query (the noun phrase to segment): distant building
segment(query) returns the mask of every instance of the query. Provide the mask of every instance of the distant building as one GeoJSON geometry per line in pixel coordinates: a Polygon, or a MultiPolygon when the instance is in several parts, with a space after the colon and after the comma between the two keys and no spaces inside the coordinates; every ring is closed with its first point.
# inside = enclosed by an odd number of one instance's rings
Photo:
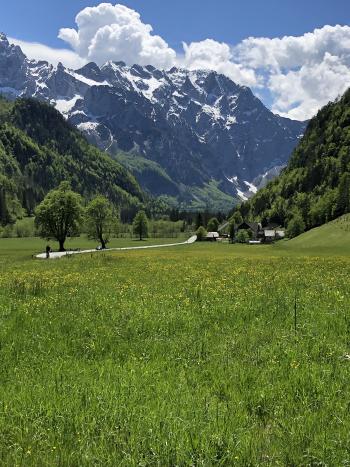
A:
{"type": "Polygon", "coordinates": [[[219,239],[219,233],[217,232],[208,232],[206,238],[207,241],[215,241],[219,239]]]}
{"type": "Polygon", "coordinates": [[[258,240],[258,239],[263,237],[263,231],[261,223],[253,222],[245,222],[246,221],[243,222],[237,226],[236,231],[237,232],[240,230],[244,230],[251,231],[252,238],[250,239],[254,240],[258,240]]]}
{"type": "Polygon", "coordinates": [[[263,243],[271,243],[275,241],[285,237],[285,232],[276,224],[270,224],[263,228],[261,223],[255,222],[250,222],[244,221],[236,227],[236,235],[239,230],[243,230],[250,231],[250,244],[263,243]]]}
{"type": "Polygon", "coordinates": [[[264,237],[265,243],[269,243],[274,241],[277,240],[281,239],[285,237],[285,232],[279,228],[273,228],[272,230],[271,226],[264,228],[264,237]]]}

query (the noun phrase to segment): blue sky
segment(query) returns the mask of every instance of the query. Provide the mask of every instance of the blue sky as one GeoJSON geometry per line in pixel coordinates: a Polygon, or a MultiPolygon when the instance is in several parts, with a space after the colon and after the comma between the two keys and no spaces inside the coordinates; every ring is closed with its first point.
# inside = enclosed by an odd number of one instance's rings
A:
{"type": "MultiPolygon", "coordinates": [[[[165,39],[172,48],[179,50],[182,41],[191,42],[210,38],[231,44],[235,44],[249,36],[280,37],[286,35],[298,36],[328,24],[350,24],[350,2],[345,0],[217,0],[128,0],[121,2],[140,13],[144,22],[152,24],[154,31],[165,39]]],[[[76,14],[85,7],[99,5],[100,1],[70,0],[15,0],[11,2],[6,0],[1,8],[0,29],[8,35],[22,40],[42,42],[55,47],[62,47],[62,41],[56,37],[60,27],[73,27],[76,14]]]]}
{"type": "Polygon", "coordinates": [[[143,65],[150,64],[163,69],[168,69],[175,65],[190,69],[211,69],[226,75],[238,84],[249,86],[253,91],[272,111],[288,117],[301,120],[312,117],[320,107],[344,92],[350,85],[350,0],[340,0],[126,0],[118,4],[103,4],[99,1],[71,0],[3,0],[0,19],[0,30],[6,33],[11,41],[19,45],[29,58],[47,60],[55,65],[60,61],[70,68],[78,68],[91,60],[100,65],[109,60],[123,60],[129,65],[136,63],[143,65]]]}

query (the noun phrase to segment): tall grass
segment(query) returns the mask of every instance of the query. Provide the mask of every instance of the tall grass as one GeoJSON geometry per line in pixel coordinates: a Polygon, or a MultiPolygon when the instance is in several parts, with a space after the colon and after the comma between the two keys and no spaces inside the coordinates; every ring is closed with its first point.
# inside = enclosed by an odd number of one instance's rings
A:
{"type": "Polygon", "coordinates": [[[257,256],[253,258],[237,257],[233,246],[197,245],[163,251],[143,251],[79,257],[49,262],[30,261],[9,265],[0,280],[0,465],[142,465],[170,466],[180,465],[348,465],[350,444],[349,391],[350,362],[346,356],[350,345],[350,261],[346,258],[310,258],[257,256]]]}

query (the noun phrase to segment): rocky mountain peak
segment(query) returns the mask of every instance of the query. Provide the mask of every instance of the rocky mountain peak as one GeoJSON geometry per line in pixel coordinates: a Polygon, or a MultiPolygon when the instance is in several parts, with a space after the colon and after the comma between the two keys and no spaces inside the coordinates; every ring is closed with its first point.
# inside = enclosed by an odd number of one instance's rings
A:
{"type": "Polygon", "coordinates": [[[265,180],[268,174],[273,174],[286,164],[293,149],[305,129],[305,123],[282,118],[274,114],[246,87],[236,84],[226,76],[210,70],[190,70],[174,67],[167,71],[160,70],[150,65],[146,66],[134,65],[130,67],[123,62],[110,61],[100,67],[94,63],[90,63],[77,70],[68,69],[60,63],[56,68],[44,62],[29,61],[18,47],[10,44],[3,33],[0,37],[0,92],[12,97],[31,96],[46,100],[56,107],[68,120],[86,134],[90,140],[114,156],[121,150],[141,158],[135,174],[143,186],[152,193],[175,195],[190,202],[200,197],[199,193],[210,191],[226,200],[245,199],[257,190],[253,180],[265,180]]]}

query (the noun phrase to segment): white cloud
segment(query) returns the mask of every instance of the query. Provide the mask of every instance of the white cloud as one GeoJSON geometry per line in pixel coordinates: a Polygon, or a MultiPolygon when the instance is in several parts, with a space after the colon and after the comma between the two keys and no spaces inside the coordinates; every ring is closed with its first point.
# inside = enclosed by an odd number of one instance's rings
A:
{"type": "Polygon", "coordinates": [[[317,112],[319,108],[343,93],[350,85],[350,26],[331,26],[327,25],[322,28],[298,37],[288,36],[281,38],[248,38],[233,48],[233,57],[246,67],[252,67],[260,77],[265,78],[265,86],[270,90],[273,100],[272,110],[282,115],[297,119],[305,119],[310,118],[317,112]]]}
{"type": "Polygon", "coordinates": [[[277,113],[295,119],[306,119],[316,114],[320,107],[326,104],[330,101],[343,94],[350,85],[350,69],[339,57],[326,53],[323,59],[320,63],[310,64],[306,64],[296,71],[290,71],[286,73],[272,74],[269,81],[269,87],[275,98],[272,110],[277,113]]]}
{"type": "Polygon", "coordinates": [[[200,42],[194,42],[189,45],[185,43],[183,44],[185,55],[183,59],[183,64],[186,68],[193,69],[211,69],[226,75],[239,84],[250,86],[259,86],[259,81],[253,69],[252,68],[244,67],[241,64],[232,62],[233,55],[231,49],[227,44],[218,42],[211,39],[208,39],[200,42]]]}
{"type": "Polygon", "coordinates": [[[124,61],[130,65],[137,63],[143,65],[150,64],[163,69],[167,69],[175,65],[193,69],[199,68],[210,69],[226,75],[238,84],[250,86],[255,92],[260,91],[263,96],[269,95],[270,102],[273,111],[297,120],[311,118],[319,108],[345,91],[350,85],[350,26],[325,26],[298,37],[290,36],[279,38],[251,37],[234,46],[210,39],[183,45],[183,53],[176,53],[160,36],[153,34],[152,25],[143,23],[138,12],[120,4],[101,3],[97,6],[83,9],[76,17],[77,30],[64,28],[59,31],[59,37],[71,46],[73,50],[61,49],[53,49],[42,44],[30,43],[12,39],[31,58],[44,59],[55,64],[59,61],[72,68],[78,68],[88,61],[94,61],[101,65],[109,60],[124,61]]]}
{"type": "Polygon", "coordinates": [[[20,46],[24,54],[30,59],[40,60],[44,60],[56,66],[60,61],[67,67],[75,69],[80,67],[86,64],[86,60],[82,58],[77,54],[70,50],[66,49],[62,49],[52,48],[40,43],[28,42],[9,37],[8,39],[10,43],[20,46]]]}
{"type": "Polygon", "coordinates": [[[234,50],[237,59],[246,65],[255,68],[271,68],[277,70],[294,68],[303,66],[306,63],[321,63],[327,53],[336,56],[345,58],[350,66],[350,26],[331,26],[327,25],[320,29],[316,29],[301,36],[286,36],[282,38],[257,38],[251,37],[242,41],[234,50]]]}
{"type": "Polygon", "coordinates": [[[59,37],[68,43],[82,58],[102,64],[108,60],[123,61],[130,65],[137,63],[144,65],[150,64],[162,68],[167,68],[173,65],[176,58],[176,54],[161,37],[152,34],[152,26],[142,22],[137,12],[120,4],[113,5],[108,3],[101,3],[100,5],[83,9],[76,17],[77,30],[64,28],[59,31],[59,37]]]}

